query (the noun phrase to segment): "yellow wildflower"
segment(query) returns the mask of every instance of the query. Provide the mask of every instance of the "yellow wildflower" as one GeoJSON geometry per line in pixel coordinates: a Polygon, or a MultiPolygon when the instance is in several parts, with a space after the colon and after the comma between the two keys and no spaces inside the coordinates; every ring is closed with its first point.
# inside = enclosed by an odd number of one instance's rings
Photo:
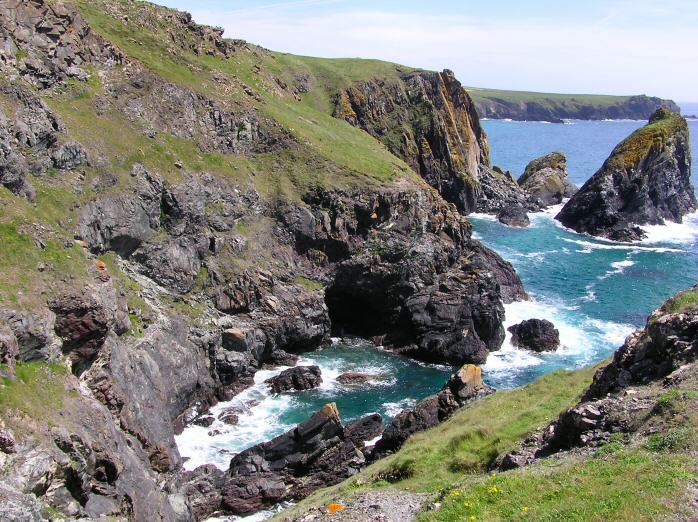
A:
{"type": "Polygon", "coordinates": [[[499,493],[499,490],[497,486],[495,484],[488,489],[488,492],[492,494],[496,494],[499,493]]]}
{"type": "Polygon", "coordinates": [[[523,508],[522,506],[522,510],[524,513],[528,513],[529,509],[529,507],[528,506],[524,506],[523,508]]]}

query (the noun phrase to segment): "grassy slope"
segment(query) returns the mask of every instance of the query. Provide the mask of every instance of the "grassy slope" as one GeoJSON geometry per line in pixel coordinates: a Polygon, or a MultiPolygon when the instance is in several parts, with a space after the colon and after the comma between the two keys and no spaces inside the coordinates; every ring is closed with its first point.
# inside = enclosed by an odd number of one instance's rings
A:
{"type": "Polygon", "coordinates": [[[553,372],[522,388],[496,393],[459,412],[446,422],[428,431],[413,436],[399,452],[370,466],[358,475],[338,485],[318,492],[282,514],[278,519],[306,512],[312,507],[325,506],[332,502],[345,503],[354,494],[370,489],[378,490],[390,488],[397,497],[401,490],[439,494],[443,496],[440,509],[423,513],[419,519],[424,521],[505,520],[651,520],[664,513],[681,509],[676,493],[690,480],[698,479],[695,468],[684,452],[649,451],[643,448],[630,449],[614,442],[598,451],[594,458],[553,459],[519,470],[493,475],[486,471],[494,458],[514,447],[516,443],[544,425],[561,411],[576,402],[591,380],[596,367],[572,372],[553,372]]]}

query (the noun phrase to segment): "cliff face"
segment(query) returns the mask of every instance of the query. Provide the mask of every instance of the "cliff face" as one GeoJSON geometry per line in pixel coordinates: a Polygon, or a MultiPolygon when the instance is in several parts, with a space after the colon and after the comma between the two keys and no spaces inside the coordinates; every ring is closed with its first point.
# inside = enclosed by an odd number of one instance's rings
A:
{"type": "Polygon", "coordinates": [[[644,236],[637,225],[660,224],[667,220],[680,223],[683,215],[697,208],[694,189],[690,182],[691,158],[687,123],[681,116],[660,108],[650,119],[648,124],[617,145],[603,165],[568,202],[556,218],[565,225],[575,230],[616,240],[636,240],[644,236]]]}
{"type": "MultiPolygon", "coordinates": [[[[470,224],[402,162],[365,133],[301,103],[299,94],[319,81],[308,76],[288,87],[278,57],[244,42],[223,40],[219,31],[194,24],[189,16],[147,3],[111,0],[54,2],[35,0],[0,5],[2,35],[0,101],[0,239],[11,247],[0,252],[0,469],[0,518],[13,520],[22,513],[37,521],[50,509],[72,518],[109,516],[139,520],[193,520],[198,515],[182,483],[182,462],[173,435],[217,401],[228,399],[249,385],[262,364],[291,359],[288,353],[315,349],[329,340],[332,330],[383,337],[390,348],[410,356],[441,362],[480,362],[504,340],[502,302],[527,297],[512,266],[471,238],[470,224]],[[352,303],[377,311],[370,323],[347,306],[352,303]]],[[[451,75],[413,76],[414,109],[436,119],[413,150],[432,174],[477,171],[488,165],[487,144],[468,99],[451,75]]],[[[225,500],[234,505],[253,484],[241,477],[225,500]]],[[[404,94],[372,98],[373,111],[404,94]]]]}
{"type": "Polygon", "coordinates": [[[381,141],[395,154],[401,157],[447,200],[455,204],[461,212],[494,211],[508,201],[524,201],[514,181],[505,176],[499,176],[491,169],[488,143],[471,99],[450,70],[440,72],[414,72],[391,79],[376,79],[355,84],[337,95],[335,103],[335,116],[363,129],[381,141]]]}
{"type": "Polygon", "coordinates": [[[623,97],[584,96],[580,99],[574,95],[547,95],[539,93],[530,93],[530,100],[526,100],[527,93],[500,91],[489,92],[485,89],[473,89],[471,93],[478,113],[481,118],[498,119],[508,119],[520,121],[537,121],[560,122],[564,119],[597,120],[610,119],[648,119],[658,108],[664,108],[673,112],[680,112],[678,105],[673,101],[642,95],[623,97]]]}

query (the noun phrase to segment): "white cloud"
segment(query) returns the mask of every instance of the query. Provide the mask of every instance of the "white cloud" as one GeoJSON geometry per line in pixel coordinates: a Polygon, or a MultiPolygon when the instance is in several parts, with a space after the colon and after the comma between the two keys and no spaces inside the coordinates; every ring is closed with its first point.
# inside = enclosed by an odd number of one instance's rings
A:
{"type": "MultiPolygon", "coordinates": [[[[674,98],[681,101],[698,100],[698,48],[695,30],[683,26],[640,30],[613,22],[617,15],[609,14],[603,21],[563,25],[551,22],[514,22],[510,20],[500,23],[461,16],[424,15],[373,10],[349,10],[318,15],[292,16],[277,9],[252,9],[232,12],[193,10],[197,21],[222,26],[226,29],[226,36],[245,39],[272,49],[297,54],[332,57],[340,56],[378,58],[413,66],[434,69],[451,68],[465,85],[559,92],[585,92],[627,94],[643,93],[674,98]]],[[[674,0],[670,6],[678,10],[686,3],[682,0],[674,0]]],[[[300,0],[281,4],[287,5],[328,0],[300,0]]],[[[640,8],[654,10],[653,4],[642,2],[640,8]]]]}

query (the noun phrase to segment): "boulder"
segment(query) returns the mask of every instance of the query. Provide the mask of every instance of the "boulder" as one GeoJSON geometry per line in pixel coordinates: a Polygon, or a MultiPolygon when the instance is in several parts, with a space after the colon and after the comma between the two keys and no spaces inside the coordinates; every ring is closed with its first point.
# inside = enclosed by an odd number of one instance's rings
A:
{"type": "Polygon", "coordinates": [[[568,179],[566,157],[562,152],[552,152],[530,162],[526,167],[524,172],[518,180],[519,186],[535,201],[542,207],[546,207],[560,203],[565,199],[573,196],[577,189],[568,179]]]}
{"type": "Polygon", "coordinates": [[[524,228],[530,225],[530,220],[527,214],[526,209],[520,206],[508,206],[499,211],[496,218],[502,223],[511,227],[524,228]]]}
{"type": "Polygon", "coordinates": [[[283,371],[278,375],[264,381],[269,384],[270,388],[273,393],[282,393],[288,391],[297,391],[306,390],[318,387],[322,382],[321,372],[319,366],[298,366],[283,371]]]}
{"type": "Polygon", "coordinates": [[[560,343],[559,332],[550,321],[543,319],[529,319],[508,328],[512,335],[511,341],[514,346],[538,352],[548,351],[552,351],[556,350],[560,343]]]}
{"type": "Polygon", "coordinates": [[[357,448],[363,448],[365,442],[375,438],[383,432],[384,426],[383,419],[379,413],[373,413],[359,419],[350,423],[345,426],[345,436],[352,441],[357,448]]]}
{"type": "Polygon", "coordinates": [[[698,206],[691,180],[691,159],[688,126],[686,120],[676,113],[660,108],[651,117],[648,124],[636,131],[616,146],[602,166],[567,203],[556,217],[562,224],[576,231],[620,241],[634,241],[644,238],[644,233],[639,226],[662,224],[666,221],[681,223],[683,215],[695,210],[698,206]]]}

